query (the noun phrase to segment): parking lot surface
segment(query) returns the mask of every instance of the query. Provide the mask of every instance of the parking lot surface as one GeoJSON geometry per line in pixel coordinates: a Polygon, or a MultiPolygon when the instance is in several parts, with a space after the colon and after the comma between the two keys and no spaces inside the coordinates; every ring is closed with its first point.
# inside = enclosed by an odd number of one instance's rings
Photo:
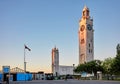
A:
{"type": "Polygon", "coordinates": [[[35,80],[31,81],[19,81],[11,82],[8,84],[120,84],[120,81],[110,81],[96,80],[35,80]]]}

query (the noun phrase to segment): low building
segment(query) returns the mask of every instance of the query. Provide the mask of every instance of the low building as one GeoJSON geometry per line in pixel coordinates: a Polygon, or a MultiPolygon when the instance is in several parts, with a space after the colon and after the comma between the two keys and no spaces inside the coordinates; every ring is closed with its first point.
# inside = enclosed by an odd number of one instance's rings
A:
{"type": "Polygon", "coordinates": [[[66,66],[60,65],[59,68],[59,74],[62,75],[73,75],[74,73],[73,72],[73,68],[74,70],[73,66],[66,66]]]}

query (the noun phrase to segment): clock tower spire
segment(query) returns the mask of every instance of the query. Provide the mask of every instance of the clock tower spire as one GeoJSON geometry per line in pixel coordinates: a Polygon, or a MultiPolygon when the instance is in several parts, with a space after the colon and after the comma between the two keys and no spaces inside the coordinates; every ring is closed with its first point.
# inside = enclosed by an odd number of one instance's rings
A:
{"type": "Polygon", "coordinates": [[[90,18],[89,13],[89,8],[86,6],[84,6],[82,14],[82,18],[86,19],[90,18]]]}
{"type": "Polygon", "coordinates": [[[91,61],[94,59],[94,36],[93,23],[93,19],[90,18],[90,12],[88,7],[86,6],[84,6],[82,13],[82,17],[80,21],[79,22],[79,28],[78,32],[79,42],[79,64],[80,64],[91,61]]]}

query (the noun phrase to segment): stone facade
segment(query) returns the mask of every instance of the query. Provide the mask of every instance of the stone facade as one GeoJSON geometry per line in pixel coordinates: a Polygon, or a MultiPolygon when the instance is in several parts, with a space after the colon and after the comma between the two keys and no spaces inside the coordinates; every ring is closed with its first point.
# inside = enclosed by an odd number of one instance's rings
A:
{"type": "Polygon", "coordinates": [[[82,13],[82,17],[80,21],[79,22],[79,29],[78,33],[79,41],[79,64],[80,64],[91,61],[94,59],[94,36],[93,23],[93,19],[90,18],[90,13],[89,9],[85,6],[83,9],[82,13]]]}

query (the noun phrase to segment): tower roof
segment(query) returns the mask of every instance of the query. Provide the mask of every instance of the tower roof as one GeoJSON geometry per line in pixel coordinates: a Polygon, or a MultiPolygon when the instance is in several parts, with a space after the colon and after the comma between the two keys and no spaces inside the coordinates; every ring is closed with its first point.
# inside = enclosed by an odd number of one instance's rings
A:
{"type": "Polygon", "coordinates": [[[89,8],[85,5],[83,9],[83,11],[88,10],[89,12],[89,8]]]}
{"type": "Polygon", "coordinates": [[[57,50],[58,52],[58,48],[56,48],[56,45],[52,50],[52,51],[56,51],[57,50]]]}

